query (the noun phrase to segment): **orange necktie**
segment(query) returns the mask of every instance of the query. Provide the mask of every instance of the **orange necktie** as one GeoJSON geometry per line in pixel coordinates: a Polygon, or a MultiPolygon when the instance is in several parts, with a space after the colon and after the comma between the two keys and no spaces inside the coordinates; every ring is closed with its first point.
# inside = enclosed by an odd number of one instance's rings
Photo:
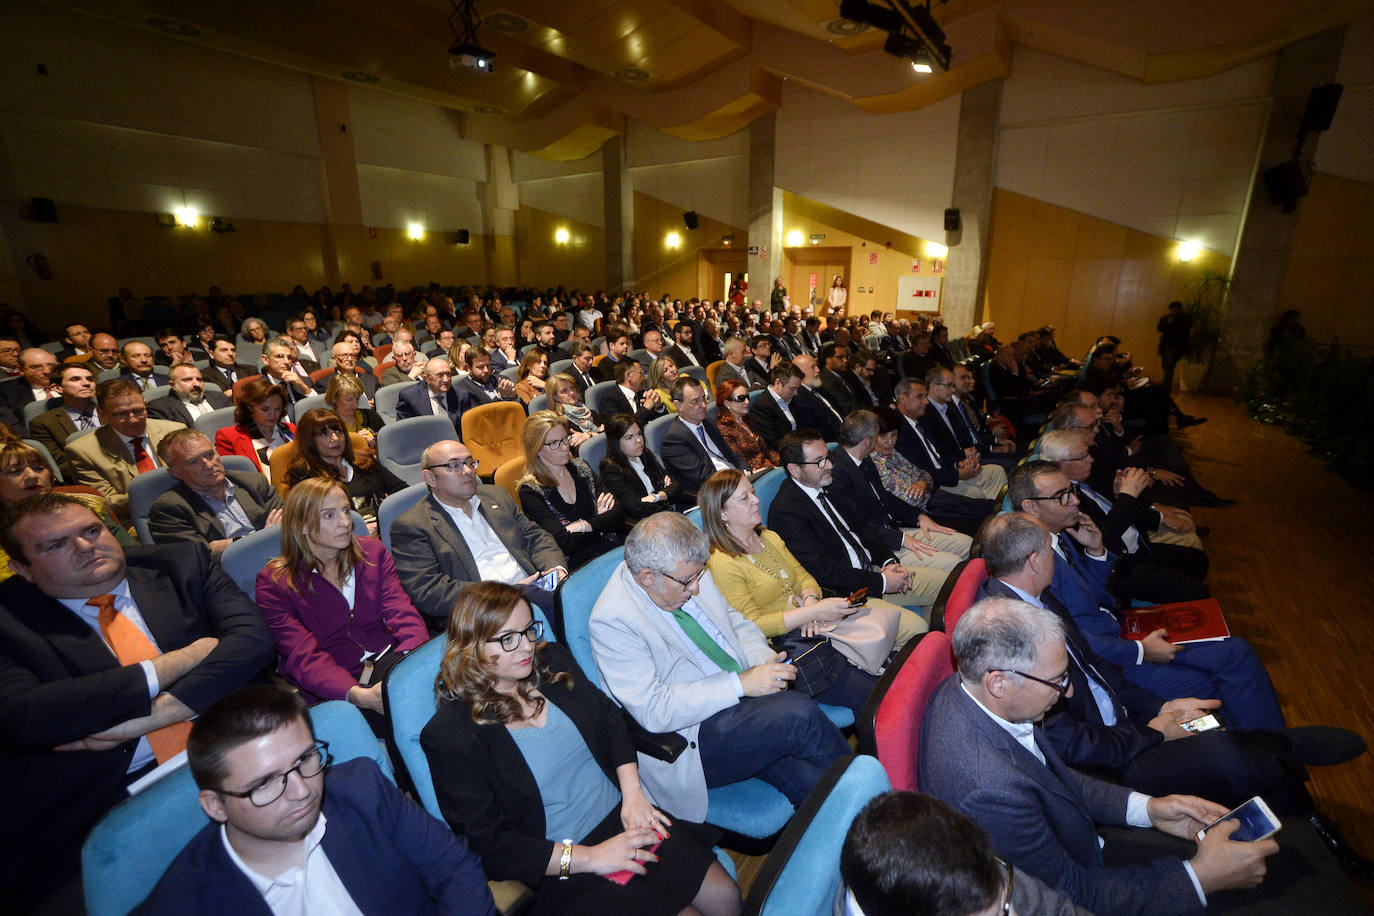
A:
{"type": "MultiPolygon", "coordinates": [[[[146,635],[126,615],[116,610],[114,594],[104,594],[88,600],[85,604],[99,609],[98,622],[100,631],[122,665],[133,665],[152,659],[161,654],[146,635]]],[[[162,763],[184,750],[191,727],[190,721],[183,721],[152,731],[146,735],[157,762],[162,763]]]]}

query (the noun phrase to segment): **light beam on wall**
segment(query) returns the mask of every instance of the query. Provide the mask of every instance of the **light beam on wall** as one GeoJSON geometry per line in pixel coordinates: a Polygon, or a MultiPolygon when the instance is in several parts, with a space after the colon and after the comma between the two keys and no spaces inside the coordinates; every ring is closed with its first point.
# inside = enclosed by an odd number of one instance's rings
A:
{"type": "Polygon", "coordinates": [[[786,236],[786,243],[787,247],[799,247],[803,241],[803,236],[801,231],[795,229],[788,232],[786,236]]]}
{"type": "Polygon", "coordinates": [[[1177,257],[1180,262],[1188,262],[1192,260],[1200,253],[1201,247],[1196,241],[1190,240],[1184,240],[1179,246],[1177,252],[1177,257]]]}
{"type": "Polygon", "coordinates": [[[567,228],[558,228],[555,233],[555,242],[560,245],[564,245],[568,243],[569,239],[569,234],[567,228]]]}
{"type": "Polygon", "coordinates": [[[413,240],[421,240],[424,238],[425,230],[423,225],[417,222],[408,223],[407,230],[408,237],[413,240]]]}
{"type": "Polygon", "coordinates": [[[196,209],[192,207],[182,207],[175,210],[174,214],[178,225],[189,228],[194,228],[197,224],[199,215],[196,209]]]}

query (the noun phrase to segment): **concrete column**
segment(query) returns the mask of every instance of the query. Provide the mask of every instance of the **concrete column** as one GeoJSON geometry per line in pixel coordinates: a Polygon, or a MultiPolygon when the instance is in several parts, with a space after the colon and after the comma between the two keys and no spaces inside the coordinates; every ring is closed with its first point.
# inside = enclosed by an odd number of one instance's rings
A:
{"type": "Polygon", "coordinates": [[[946,233],[945,244],[949,247],[942,293],[941,311],[946,325],[960,334],[979,319],[987,278],[988,235],[990,226],[1003,79],[996,79],[962,92],[951,206],[960,210],[961,230],[946,233]]]}
{"type": "Polygon", "coordinates": [[[750,122],[750,142],[748,188],[748,207],[749,221],[747,243],[748,248],[758,247],[759,254],[749,256],[747,270],[749,274],[751,298],[758,297],[767,303],[775,279],[782,272],[783,191],[774,185],[776,112],[771,112],[750,122]]]}
{"type": "MultiPolygon", "coordinates": [[[[1214,390],[1234,389],[1245,372],[1261,358],[1266,335],[1279,313],[1278,307],[1293,238],[1303,205],[1300,200],[1293,213],[1284,213],[1282,206],[1271,203],[1263,177],[1266,170],[1292,157],[1300,124],[1311,88],[1334,81],[1347,30],[1343,27],[1311,35],[1280,50],[1273,83],[1269,114],[1237,254],[1233,262],[1232,279],[1223,316],[1222,339],[1210,366],[1207,387],[1214,390]]],[[[1314,161],[1319,134],[1309,136],[1303,148],[1304,160],[1309,164],[1314,161]]]]}
{"type": "Polygon", "coordinates": [[[336,226],[343,225],[361,226],[363,222],[354,143],[350,131],[351,115],[348,102],[348,87],[340,81],[315,76],[312,81],[320,148],[321,186],[325,222],[321,228],[321,254],[325,280],[332,288],[346,278],[340,276],[336,226]]]}
{"type": "Polygon", "coordinates": [[[629,168],[626,137],[622,134],[608,140],[602,145],[604,229],[606,266],[606,289],[612,293],[633,288],[635,284],[634,251],[634,220],[633,179],[629,168]]]}
{"type": "Polygon", "coordinates": [[[519,204],[518,188],[512,178],[508,148],[487,144],[485,148],[487,180],[481,185],[480,196],[483,213],[482,239],[489,278],[491,282],[500,285],[517,285],[520,283],[516,242],[516,214],[519,204]]]}

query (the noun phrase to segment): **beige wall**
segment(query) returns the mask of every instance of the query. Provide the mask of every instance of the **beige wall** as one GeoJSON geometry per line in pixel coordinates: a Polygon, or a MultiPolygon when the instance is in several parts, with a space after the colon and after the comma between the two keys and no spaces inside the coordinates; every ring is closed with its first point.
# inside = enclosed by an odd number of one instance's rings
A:
{"type": "Polygon", "coordinates": [[[694,296],[719,297],[719,292],[708,288],[709,281],[702,278],[703,258],[698,254],[703,250],[721,249],[721,236],[729,234],[736,236],[733,244],[740,245],[747,234],[743,229],[700,215],[697,230],[687,230],[683,220],[683,210],[675,205],[636,191],[634,198],[634,248],[635,288],[655,296],[667,291],[682,299],[694,296]],[[680,244],[676,249],[667,248],[667,234],[677,232],[680,244]]]}
{"type": "Polygon", "coordinates": [[[516,256],[522,285],[538,287],[566,286],[569,290],[576,289],[591,291],[602,288],[605,281],[605,242],[603,228],[527,206],[521,206],[516,214],[516,256]],[[568,244],[560,245],[555,242],[555,233],[560,227],[568,230],[570,238],[568,244]]]}
{"type": "Polygon", "coordinates": [[[1204,269],[1227,273],[1230,258],[1205,249],[1190,263],[1177,261],[1177,242],[997,188],[994,198],[989,249],[988,281],[981,319],[996,321],[1000,340],[1011,340],[1020,332],[1046,324],[1056,325],[1058,346],[1070,356],[1081,356],[1097,336],[1108,334],[1120,337],[1135,361],[1157,375],[1159,368],[1155,324],[1171,299],[1189,300],[1204,269]]]}

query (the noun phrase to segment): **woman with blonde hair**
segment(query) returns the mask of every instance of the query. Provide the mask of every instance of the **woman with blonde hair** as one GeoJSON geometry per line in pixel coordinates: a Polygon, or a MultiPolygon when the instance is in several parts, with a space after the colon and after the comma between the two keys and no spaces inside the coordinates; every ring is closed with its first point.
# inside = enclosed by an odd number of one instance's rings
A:
{"type": "Polygon", "coordinates": [[[454,373],[452,382],[456,382],[461,378],[466,376],[466,353],[472,346],[471,339],[463,338],[455,341],[447,352],[447,357],[454,373]]]}
{"type": "Polygon", "coordinates": [[[567,421],[552,411],[537,411],[526,420],[522,434],[522,445],[526,462],[526,476],[520,481],[519,498],[523,513],[551,534],[569,561],[569,569],[573,570],[622,543],[626,511],[603,486],[586,462],[571,455],[570,444],[571,431],[567,421]]]}
{"type": "Polygon", "coordinates": [[[565,373],[558,373],[549,380],[546,387],[548,395],[549,409],[568,422],[571,431],[570,438],[570,446],[575,449],[588,439],[602,431],[603,427],[591,410],[583,404],[581,392],[572,376],[565,373]]]}
{"type": "Polygon", "coordinates": [[[917,615],[875,596],[851,605],[848,596],[824,597],[816,580],[795,558],[780,536],[764,527],[760,516],[760,503],[746,474],[733,469],[716,472],[704,482],[697,495],[702,525],[712,548],[707,564],[718,589],[730,605],[758,625],[766,637],[777,642],[842,637],[846,645],[833,647],[847,661],[842,665],[830,665],[831,687],[812,694],[819,702],[850,707],[858,717],[890,653],[897,647],[898,628],[903,620],[916,632],[924,632],[928,625],[917,615]]]}
{"type": "Polygon", "coordinates": [[[518,377],[515,392],[522,403],[528,407],[531,400],[539,394],[546,391],[549,361],[547,355],[538,349],[532,349],[522,357],[517,373],[518,377]]]}
{"type": "Polygon", "coordinates": [[[382,677],[394,662],[429,639],[425,624],[399,582],[392,558],[378,538],[355,536],[348,495],[339,480],[314,476],[295,485],[288,494],[281,525],[281,555],[269,562],[256,580],[256,601],[273,634],[279,656],[277,672],[298,686],[309,702],[344,698],[363,709],[374,729],[383,728],[382,677]]]}
{"type": "Polygon", "coordinates": [[[738,889],[711,853],[714,831],[707,826],[674,820],[651,804],[641,788],[634,746],[624,713],[587,679],[565,647],[543,641],[544,628],[517,587],[486,580],[467,587],[457,600],[448,624],[447,644],[436,685],[438,711],[420,734],[442,815],[455,832],[467,839],[494,880],[519,880],[535,892],[535,914],[627,915],[693,912],[711,916],[734,916],[741,910],[738,889]]]}
{"type": "Polygon", "coordinates": [[[365,397],[364,385],[355,373],[343,374],[336,372],[330,375],[324,398],[326,406],[340,417],[347,431],[361,435],[371,446],[375,447],[376,433],[384,423],[381,417],[371,408],[359,406],[359,401],[365,397]]]}
{"type": "Polygon", "coordinates": [[[312,408],[302,416],[297,432],[298,455],[287,471],[287,486],[292,487],[309,478],[321,477],[339,481],[344,488],[352,509],[359,512],[367,522],[371,533],[376,534],[377,512],[381,502],[388,496],[405,488],[406,484],[382,464],[371,447],[366,446],[356,449],[340,417],[332,411],[322,408],[312,408]]]}
{"type": "Polygon", "coordinates": [[[653,361],[647,374],[647,388],[658,391],[661,404],[665,407],[669,414],[676,413],[671,396],[671,389],[673,384],[680,375],[679,368],[673,358],[668,356],[661,356],[653,361]]]}

